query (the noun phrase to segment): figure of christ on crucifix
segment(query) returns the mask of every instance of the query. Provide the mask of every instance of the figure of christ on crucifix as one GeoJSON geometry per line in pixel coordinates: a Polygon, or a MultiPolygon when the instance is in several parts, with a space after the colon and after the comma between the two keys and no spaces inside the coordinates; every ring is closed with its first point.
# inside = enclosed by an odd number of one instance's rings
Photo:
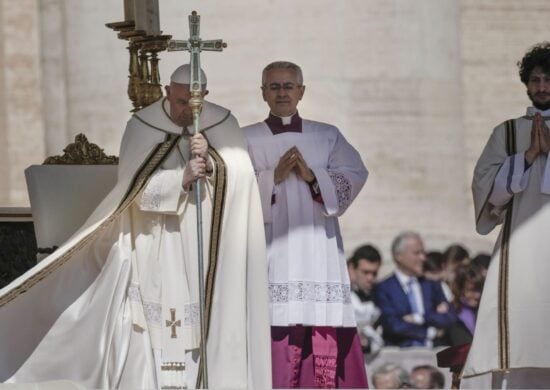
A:
{"type": "MultiPolygon", "coordinates": [[[[204,304],[204,321],[208,368],[208,383],[211,388],[269,388],[271,384],[266,256],[260,198],[245,139],[234,116],[222,107],[204,100],[198,114],[199,131],[193,135],[193,114],[190,104],[190,65],[181,65],[172,74],[166,97],[135,113],[129,120],[121,143],[118,183],[81,228],[55,252],[0,292],[0,382],[26,383],[65,379],[77,382],[88,388],[191,388],[205,386],[200,374],[200,308],[204,304]],[[198,229],[196,192],[199,188],[202,217],[204,300],[199,299],[198,229]]],[[[200,97],[208,94],[206,74],[200,70],[200,97]]]]}

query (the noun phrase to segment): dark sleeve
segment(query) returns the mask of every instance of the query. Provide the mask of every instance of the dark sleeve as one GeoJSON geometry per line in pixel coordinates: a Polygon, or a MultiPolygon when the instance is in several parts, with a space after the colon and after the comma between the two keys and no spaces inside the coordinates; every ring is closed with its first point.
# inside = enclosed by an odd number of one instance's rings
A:
{"type": "Polygon", "coordinates": [[[390,335],[405,339],[416,339],[420,341],[425,341],[427,329],[422,325],[412,324],[405,321],[402,318],[404,314],[400,313],[393,302],[389,293],[382,288],[375,288],[374,295],[374,300],[376,305],[381,311],[380,322],[383,328],[385,336],[390,335]]]}
{"type": "Polygon", "coordinates": [[[456,313],[452,305],[447,300],[440,284],[434,282],[430,284],[430,290],[432,297],[431,302],[431,306],[425,308],[425,321],[427,326],[432,326],[438,328],[450,328],[458,319],[456,313]],[[447,303],[449,310],[445,313],[437,313],[436,307],[443,302],[447,303]]]}
{"type": "Polygon", "coordinates": [[[311,194],[313,201],[318,202],[316,203],[324,204],[324,200],[323,200],[321,192],[317,179],[314,174],[314,178],[312,182],[307,183],[310,189],[311,194]]]}
{"type": "Polygon", "coordinates": [[[463,323],[460,321],[458,321],[450,327],[447,331],[447,340],[451,346],[456,346],[471,343],[473,339],[473,336],[463,323]]]}

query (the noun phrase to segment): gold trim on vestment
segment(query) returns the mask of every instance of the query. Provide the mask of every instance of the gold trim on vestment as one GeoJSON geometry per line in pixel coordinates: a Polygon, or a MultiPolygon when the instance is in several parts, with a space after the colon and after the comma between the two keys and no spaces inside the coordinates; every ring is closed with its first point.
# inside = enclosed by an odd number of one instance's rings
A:
{"type": "Polygon", "coordinates": [[[109,216],[95,229],[70,248],[61,256],[16,287],[9,291],[4,295],[0,297],[0,308],[28,290],[51,274],[67,262],[79,251],[92,241],[96,236],[107,228],[133,201],[142,189],[153,172],[161,165],[164,160],[170,153],[179,140],[180,136],[168,135],[163,143],[158,144],[153,150],[138,170],[125,196],[115,211],[109,216]]]}
{"type": "MultiPolygon", "coordinates": [[[[509,326],[508,295],[509,263],[509,245],[513,211],[513,196],[507,206],[501,241],[500,250],[499,278],[498,291],[498,317],[499,339],[498,352],[500,369],[505,370],[509,369],[510,357],[509,326]]],[[[505,122],[506,130],[506,151],[510,157],[516,153],[515,120],[512,119],[505,122]]]]}
{"type": "MultiPolygon", "coordinates": [[[[222,158],[214,148],[209,144],[209,153],[213,160],[216,167],[216,173],[214,187],[214,191],[211,226],[209,253],[209,261],[205,286],[205,296],[206,338],[208,339],[209,326],[211,313],[215,279],[217,269],[219,250],[219,243],[221,238],[224,207],[225,207],[227,179],[226,166],[222,158]]],[[[196,384],[196,388],[202,388],[202,366],[203,362],[200,360],[196,384]]]]}
{"type": "Polygon", "coordinates": [[[500,251],[499,288],[499,356],[500,368],[506,371],[509,367],[510,354],[509,347],[509,338],[508,285],[509,251],[509,247],[510,227],[512,218],[513,198],[509,204],[504,225],[500,251]]]}
{"type": "MultiPolygon", "coordinates": [[[[210,235],[211,239],[209,251],[209,265],[206,278],[206,286],[213,286],[217,267],[219,251],[219,246],[222,230],[222,221],[226,195],[226,167],[224,161],[214,148],[210,147],[209,153],[212,157],[216,166],[216,175],[215,179],[211,229],[210,235]]],[[[207,290],[206,301],[206,309],[207,335],[208,337],[208,325],[210,321],[213,287],[207,290]]]]}
{"type": "Polygon", "coordinates": [[[184,371],[185,369],[185,362],[163,362],[161,366],[161,370],[164,371],[184,371]]]}
{"type": "MultiPolygon", "coordinates": [[[[219,125],[227,120],[231,114],[232,111],[226,110],[226,115],[220,120],[198,131],[202,133],[207,131],[219,125]]],[[[172,131],[155,126],[148,122],[143,119],[136,113],[134,117],[147,126],[163,132],[169,134],[176,134],[172,132],[172,131]]],[[[169,114],[164,107],[164,102],[168,99],[165,97],[162,102],[161,105],[162,110],[165,115],[167,119],[173,122],[169,114]]],[[[181,134],[184,138],[188,138],[193,135],[188,132],[187,128],[181,127],[181,134]]]]}

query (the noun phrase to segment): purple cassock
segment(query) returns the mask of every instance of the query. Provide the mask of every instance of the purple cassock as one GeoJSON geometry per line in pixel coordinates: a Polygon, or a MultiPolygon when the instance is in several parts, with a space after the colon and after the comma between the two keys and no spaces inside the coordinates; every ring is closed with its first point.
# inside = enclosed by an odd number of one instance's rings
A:
{"type": "Polygon", "coordinates": [[[364,389],[368,388],[368,384],[363,354],[356,328],[314,327],[297,325],[287,327],[271,326],[272,348],[273,388],[360,388],[364,389]]]}

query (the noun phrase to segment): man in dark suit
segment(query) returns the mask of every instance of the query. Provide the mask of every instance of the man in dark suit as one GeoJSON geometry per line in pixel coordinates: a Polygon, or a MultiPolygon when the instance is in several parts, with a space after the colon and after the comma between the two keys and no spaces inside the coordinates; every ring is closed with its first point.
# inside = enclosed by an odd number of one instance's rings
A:
{"type": "Polygon", "coordinates": [[[437,338],[443,335],[444,331],[456,322],[457,318],[455,312],[446,300],[440,284],[426,279],[422,277],[423,265],[426,258],[421,238],[416,232],[403,232],[396,237],[392,244],[392,253],[396,266],[396,272],[375,287],[374,296],[375,302],[382,312],[380,320],[382,325],[385,345],[394,345],[402,347],[419,346],[432,346],[437,345],[437,338]]]}

